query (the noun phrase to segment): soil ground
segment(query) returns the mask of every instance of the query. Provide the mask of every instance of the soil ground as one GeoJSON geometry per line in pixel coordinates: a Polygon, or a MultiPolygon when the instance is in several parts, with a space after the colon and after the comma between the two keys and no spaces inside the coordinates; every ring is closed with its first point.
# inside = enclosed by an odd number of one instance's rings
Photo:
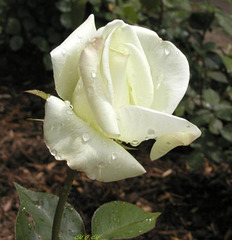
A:
{"type": "MultiPolygon", "coordinates": [[[[192,171],[188,168],[185,159],[190,150],[190,147],[178,148],[162,159],[153,162],[149,161],[149,152],[152,142],[147,142],[142,144],[138,150],[132,152],[148,171],[142,176],[113,183],[102,183],[90,180],[83,174],[79,173],[75,179],[70,196],[69,201],[82,215],[87,225],[87,230],[90,231],[90,222],[93,212],[102,204],[114,200],[121,200],[136,204],[147,211],[162,212],[157,222],[156,229],[136,239],[141,240],[210,240],[232,240],[232,163],[225,163],[215,164],[206,159],[203,167],[196,171],[192,171]]],[[[29,47],[27,52],[18,52],[10,59],[6,59],[9,63],[9,69],[1,71],[0,98],[0,181],[0,240],[14,240],[14,228],[19,202],[13,183],[16,182],[32,190],[52,193],[58,195],[66,173],[65,163],[55,161],[44,144],[42,133],[42,123],[26,120],[30,118],[43,118],[44,113],[43,100],[23,92],[28,89],[39,89],[54,94],[54,87],[51,73],[44,73],[42,64],[36,60],[37,53],[31,54],[35,50],[29,47]],[[25,56],[34,63],[27,76],[28,65],[23,65],[25,56]]],[[[225,34],[221,39],[217,40],[225,46],[230,42],[225,34]]],[[[6,57],[8,50],[1,50],[6,57]]]]}

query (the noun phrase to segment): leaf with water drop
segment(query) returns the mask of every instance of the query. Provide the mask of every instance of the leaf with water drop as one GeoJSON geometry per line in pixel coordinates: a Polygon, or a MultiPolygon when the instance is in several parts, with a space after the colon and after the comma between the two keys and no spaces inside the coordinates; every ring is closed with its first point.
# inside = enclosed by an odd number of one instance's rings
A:
{"type": "Polygon", "coordinates": [[[160,213],[152,213],[146,212],[142,209],[132,204],[125,202],[118,201],[114,201],[103,205],[97,209],[93,216],[92,221],[92,235],[99,235],[101,240],[122,239],[129,239],[143,234],[149,231],[155,227],[156,221],[160,213]]]}
{"type": "Polygon", "coordinates": [[[35,231],[35,230],[31,224],[30,224],[25,211],[23,207],[19,207],[21,208],[19,209],[16,221],[16,240],[28,239],[33,240],[39,240],[39,236],[35,231]]]}
{"type": "MultiPolygon", "coordinates": [[[[33,240],[42,239],[51,239],[52,225],[56,207],[58,201],[58,197],[54,195],[46,193],[38,192],[34,192],[27,189],[15,183],[16,188],[18,193],[21,205],[19,211],[16,223],[16,240],[27,239],[33,240]],[[30,228],[28,227],[30,223],[28,220],[28,215],[33,223],[30,228]],[[26,237],[30,235],[32,237],[26,237]]],[[[72,239],[79,234],[84,234],[84,227],[83,222],[80,216],[70,205],[66,203],[61,224],[60,238],[64,240],[72,239]]]]}

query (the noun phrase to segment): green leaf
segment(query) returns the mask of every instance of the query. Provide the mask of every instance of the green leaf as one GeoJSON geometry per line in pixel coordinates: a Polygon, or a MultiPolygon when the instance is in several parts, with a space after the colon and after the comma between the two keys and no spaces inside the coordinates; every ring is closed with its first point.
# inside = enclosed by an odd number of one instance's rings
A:
{"type": "Polygon", "coordinates": [[[218,149],[220,150],[218,150],[215,145],[215,148],[210,150],[208,153],[208,154],[212,160],[216,162],[217,163],[218,163],[222,162],[224,157],[223,156],[222,150],[218,149]]]}
{"type": "Polygon", "coordinates": [[[189,22],[190,26],[194,29],[200,30],[204,30],[209,29],[214,18],[214,13],[212,12],[192,12],[189,18],[189,22]]]}
{"type": "Polygon", "coordinates": [[[208,110],[203,109],[198,111],[196,116],[195,116],[191,119],[193,123],[197,125],[197,126],[201,126],[209,123],[212,118],[214,118],[214,117],[213,113],[208,110]]]}
{"type": "Polygon", "coordinates": [[[232,37],[232,27],[231,23],[232,21],[232,16],[230,15],[224,13],[226,12],[219,10],[221,9],[217,9],[216,14],[215,12],[215,16],[220,26],[232,37]]]}
{"type": "Polygon", "coordinates": [[[222,59],[225,65],[226,69],[228,73],[232,73],[232,56],[230,55],[228,56],[223,56],[222,59]]]}
{"type": "Polygon", "coordinates": [[[23,38],[21,37],[22,36],[17,35],[13,36],[10,40],[10,47],[13,51],[17,51],[21,49],[23,45],[23,38]]]}
{"type": "MultiPolygon", "coordinates": [[[[33,235],[33,232],[37,232],[35,236],[40,236],[39,240],[40,239],[46,240],[51,238],[52,225],[56,207],[58,201],[58,197],[54,195],[46,193],[36,192],[31,191],[15,183],[15,186],[20,199],[21,205],[18,216],[18,220],[16,224],[16,240],[27,239],[33,240],[38,238],[20,238],[21,234],[28,235],[30,234],[33,235]],[[31,218],[33,222],[33,231],[30,229],[25,227],[29,220],[25,220],[26,213],[31,218]],[[22,232],[20,229],[23,229],[23,234],[22,232]]],[[[66,203],[61,224],[60,236],[62,240],[74,239],[75,236],[79,234],[84,235],[84,227],[83,222],[80,216],[70,205],[66,203]]]]}
{"type": "Polygon", "coordinates": [[[71,10],[71,6],[70,2],[62,1],[57,1],[55,4],[55,5],[57,8],[58,9],[62,12],[70,12],[71,10]]]}
{"type": "Polygon", "coordinates": [[[39,240],[40,238],[40,237],[35,231],[33,227],[29,221],[28,220],[26,212],[25,213],[24,208],[21,207],[19,210],[18,215],[16,221],[16,240],[21,240],[23,239],[28,240],[26,239],[35,240],[39,240]]]}
{"type": "Polygon", "coordinates": [[[221,133],[224,138],[230,142],[232,142],[232,123],[227,124],[222,130],[221,128],[221,133]]]}
{"type": "Polygon", "coordinates": [[[61,13],[60,20],[61,24],[66,28],[68,29],[72,29],[72,26],[71,13],[63,13],[62,15],[61,13]]]}
{"type": "Polygon", "coordinates": [[[220,69],[221,65],[222,67],[222,60],[220,56],[215,52],[207,52],[207,53],[204,59],[205,65],[208,68],[213,70],[217,70],[220,69]]]}
{"type": "Polygon", "coordinates": [[[211,133],[215,134],[219,134],[221,129],[223,128],[223,124],[222,123],[219,119],[215,118],[211,119],[211,120],[209,124],[209,129],[211,133]]]}
{"type": "Polygon", "coordinates": [[[21,29],[21,26],[19,20],[15,18],[9,18],[6,26],[6,32],[9,34],[15,35],[20,33],[21,29]]]}
{"type": "Polygon", "coordinates": [[[119,201],[115,201],[103,205],[97,209],[93,216],[92,221],[92,235],[99,235],[101,240],[120,239],[129,239],[140,235],[154,228],[158,217],[161,213],[149,213],[134,205],[129,203],[119,201]]]}
{"type": "Polygon", "coordinates": [[[190,169],[195,170],[200,168],[203,167],[204,163],[204,154],[198,151],[195,151],[189,155],[187,160],[188,166],[189,164],[190,169]]]}
{"type": "Polygon", "coordinates": [[[229,86],[226,88],[226,92],[230,100],[232,100],[232,87],[230,86],[229,86]]]}
{"type": "Polygon", "coordinates": [[[207,89],[203,90],[203,96],[206,101],[207,102],[211,105],[214,105],[219,103],[220,99],[220,97],[218,93],[212,89],[207,89]]]}
{"type": "Polygon", "coordinates": [[[223,120],[230,121],[232,120],[232,107],[230,103],[225,101],[221,103],[214,106],[214,111],[216,116],[221,119],[223,120]]]}
{"type": "Polygon", "coordinates": [[[207,73],[209,77],[218,82],[224,83],[228,83],[228,81],[226,75],[221,72],[217,71],[210,71],[207,73]]]}
{"type": "Polygon", "coordinates": [[[40,36],[37,36],[32,39],[32,43],[36,45],[40,51],[44,52],[48,52],[49,50],[49,46],[47,41],[44,37],[40,36]]]}

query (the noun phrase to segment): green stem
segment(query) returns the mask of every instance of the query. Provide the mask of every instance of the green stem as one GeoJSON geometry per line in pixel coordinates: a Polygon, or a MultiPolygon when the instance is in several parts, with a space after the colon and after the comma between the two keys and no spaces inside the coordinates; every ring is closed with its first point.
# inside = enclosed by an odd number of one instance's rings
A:
{"type": "Polygon", "coordinates": [[[61,222],[63,214],[64,208],[66,202],[71,189],[72,183],[76,174],[76,171],[71,169],[68,166],[67,172],[67,176],[62,190],[59,198],[54,217],[52,231],[52,240],[58,240],[60,229],[61,222]]]}

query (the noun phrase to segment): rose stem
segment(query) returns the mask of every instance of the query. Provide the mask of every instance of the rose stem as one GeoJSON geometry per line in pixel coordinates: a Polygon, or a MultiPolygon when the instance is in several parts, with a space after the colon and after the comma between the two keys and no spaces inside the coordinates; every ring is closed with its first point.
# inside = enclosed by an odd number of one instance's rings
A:
{"type": "Polygon", "coordinates": [[[59,197],[58,203],[56,209],[53,222],[52,231],[52,240],[58,240],[60,229],[61,222],[65,204],[66,202],[71,189],[72,183],[76,174],[76,171],[71,169],[68,166],[67,171],[67,176],[64,183],[63,188],[59,197]]]}

